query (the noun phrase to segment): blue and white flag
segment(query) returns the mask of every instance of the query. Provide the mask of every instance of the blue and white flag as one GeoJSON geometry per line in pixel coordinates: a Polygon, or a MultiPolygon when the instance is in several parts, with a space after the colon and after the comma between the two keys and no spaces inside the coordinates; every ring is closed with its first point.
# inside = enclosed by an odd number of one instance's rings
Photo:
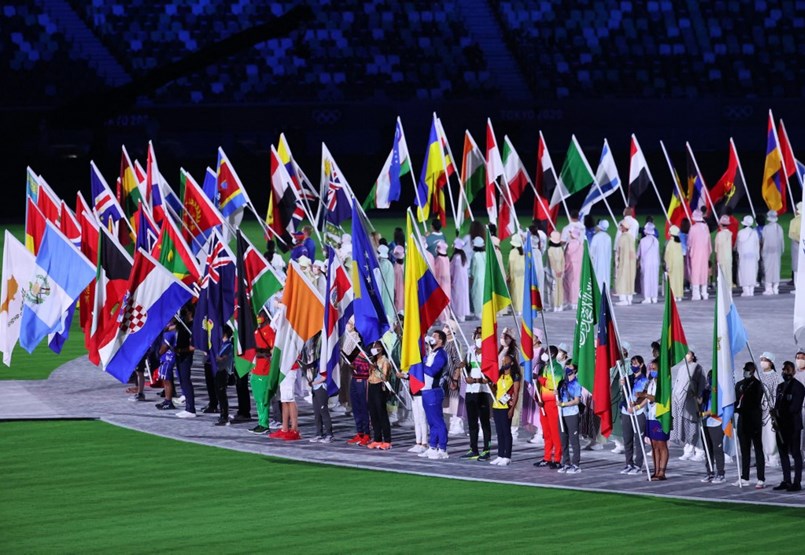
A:
{"type": "Polygon", "coordinates": [[[605,139],[601,157],[596,174],[596,178],[579,211],[581,216],[587,215],[594,204],[613,193],[621,186],[621,182],[615,162],[609,146],[607,140],[605,139]]]}
{"type": "Polygon", "coordinates": [[[732,299],[731,286],[725,279],[722,270],[718,267],[717,288],[714,329],[713,362],[714,374],[711,380],[712,391],[715,392],[711,402],[712,411],[722,419],[722,429],[731,436],[731,424],[736,398],[735,394],[734,361],[735,356],[746,346],[747,340],[746,332],[732,299]]]}
{"type": "Polygon", "coordinates": [[[126,383],[139,362],[158,336],[183,305],[191,299],[194,293],[168,270],[144,251],[140,250],[136,253],[129,281],[129,288],[121,304],[117,319],[117,329],[107,342],[99,346],[100,361],[103,368],[122,383],[126,383]]]}
{"type": "Polygon", "coordinates": [[[95,215],[104,227],[110,230],[110,221],[114,224],[125,217],[123,210],[114,194],[95,164],[91,160],[91,191],[95,215]]]}
{"type": "Polygon", "coordinates": [[[30,353],[44,337],[53,332],[61,330],[63,316],[95,276],[95,267],[52,223],[48,222],[36,260],[34,273],[26,284],[22,286],[23,307],[20,331],[20,345],[30,353]]]}

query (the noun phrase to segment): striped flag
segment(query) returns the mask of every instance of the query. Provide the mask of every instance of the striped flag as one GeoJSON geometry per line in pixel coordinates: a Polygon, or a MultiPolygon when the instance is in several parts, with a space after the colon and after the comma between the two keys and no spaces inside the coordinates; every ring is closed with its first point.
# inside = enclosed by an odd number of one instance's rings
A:
{"type": "Polygon", "coordinates": [[[653,182],[653,180],[644,155],[635,135],[632,133],[630,148],[630,159],[628,201],[628,205],[633,208],[637,206],[638,200],[653,182]]]}
{"type": "Polygon", "coordinates": [[[486,177],[486,170],[484,157],[474,140],[469,131],[465,131],[464,146],[462,160],[462,167],[460,177],[461,190],[463,195],[459,194],[459,200],[456,215],[458,219],[456,225],[460,230],[465,218],[469,217],[470,205],[481,191],[484,189],[486,177]]]}
{"type": "Polygon", "coordinates": [[[324,322],[319,363],[319,374],[325,376],[327,390],[329,397],[334,395],[340,390],[340,340],[346,329],[346,323],[352,315],[353,290],[347,272],[341,263],[334,249],[328,248],[328,262],[326,274],[326,294],[324,310],[324,322]]]}
{"type": "Polygon", "coordinates": [[[657,378],[655,395],[656,411],[656,418],[661,423],[664,433],[670,433],[673,425],[671,412],[672,386],[671,368],[683,360],[689,349],[673,295],[670,289],[670,281],[666,279],[664,289],[665,302],[660,347],[660,361],[657,378]]]}
{"type": "Polygon", "coordinates": [[[532,182],[519,155],[515,149],[508,136],[504,136],[504,141],[502,158],[504,175],[503,192],[506,197],[500,204],[499,209],[498,237],[502,240],[514,234],[519,227],[516,223],[516,214],[514,210],[514,205],[518,201],[528,185],[533,186],[532,182]]]}
{"type": "Polygon", "coordinates": [[[552,197],[558,181],[552,161],[542,132],[540,130],[537,159],[537,169],[535,177],[535,184],[537,195],[535,198],[533,214],[535,220],[546,221],[556,223],[556,217],[558,213],[558,206],[549,208],[549,201],[552,197]]]}
{"type": "Polygon", "coordinates": [[[534,331],[538,312],[543,310],[533,253],[530,230],[527,234],[524,251],[525,257],[523,303],[521,326],[521,352],[524,365],[524,378],[526,382],[532,382],[532,370],[534,354],[533,345],[534,331]]]}
{"type": "Polygon", "coordinates": [[[493,382],[497,382],[499,375],[497,327],[497,314],[511,305],[511,300],[501,268],[496,256],[489,231],[487,229],[486,238],[486,261],[482,315],[482,338],[481,369],[485,376],[493,382]]]}
{"type": "Polygon", "coordinates": [[[418,208],[417,213],[417,221],[424,222],[432,216],[439,218],[444,227],[446,223],[446,217],[444,189],[447,181],[447,176],[443,148],[437,130],[437,119],[434,113],[420,178],[417,184],[415,201],[418,208]]]}
{"type": "Polygon", "coordinates": [[[372,208],[385,209],[390,208],[390,202],[399,200],[402,187],[401,182],[402,178],[411,174],[411,162],[402,126],[401,119],[397,117],[392,148],[370,193],[363,205],[364,209],[372,208]]]}
{"type": "Polygon", "coordinates": [[[711,410],[721,418],[722,428],[727,435],[731,436],[735,400],[734,357],[746,346],[748,336],[732,299],[731,285],[726,282],[723,272],[719,266],[718,270],[713,339],[713,358],[712,363],[713,373],[711,377],[711,410]]]}
{"type": "Polygon", "coordinates": [[[103,176],[93,161],[90,161],[90,170],[91,192],[94,212],[101,225],[110,230],[113,224],[126,217],[124,212],[113,192],[111,190],[103,176]]]}
{"type": "Polygon", "coordinates": [[[787,211],[787,200],[786,193],[787,179],[783,165],[783,159],[776,130],[774,124],[772,113],[770,109],[769,113],[767,133],[766,155],[762,185],[762,196],[769,210],[775,210],[779,215],[787,211]]]}
{"type": "Polygon", "coordinates": [[[491,119],[488,119],[486,129],[486,181],[485,188],[486,208],[490,223],[497,224],[498,213],[497,202],[497,180],[503,176],[503,165],[499,149],[496,140],[494,131],[492,126],[491,119]]]}
{"type": "Polygon", "coordinates": [[[579,211],[582,217],[588,214],[594,204],[614,193],[617,189],[621,187],[621,183],[616,165],[607,140],[605,138],[603,148],[596,175],[596,181],[598,186],[593,185],[590,189],[579,211]]]}
{"type": "Polygon", "coordinates": [[[572,135],[571,140],[564,163],[561,170],[557,186],[551,199],[550,208],[556,206],[570,196],[595,183],[595,177],[587,159],[582,150],[575,135],[572,135]]]}

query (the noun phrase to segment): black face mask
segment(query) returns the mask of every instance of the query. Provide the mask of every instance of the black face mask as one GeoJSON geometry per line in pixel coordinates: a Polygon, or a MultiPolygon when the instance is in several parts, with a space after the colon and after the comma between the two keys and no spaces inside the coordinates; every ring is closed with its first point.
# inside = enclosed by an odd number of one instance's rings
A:
{"type": "Polygon", "coordinates": [[[790,381],[793,377],[791,374],[786,373],[782,375],[784,381],[786,382],[790,381]]]}

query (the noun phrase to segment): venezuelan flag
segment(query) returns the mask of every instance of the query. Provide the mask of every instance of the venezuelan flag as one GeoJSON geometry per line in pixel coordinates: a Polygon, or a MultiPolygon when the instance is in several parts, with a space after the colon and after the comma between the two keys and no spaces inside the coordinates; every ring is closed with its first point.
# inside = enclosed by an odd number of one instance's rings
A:
{"type": "Polygon", "coordinates": [[[434,115],[424,161],[420,178],[417,184],[415,201],[417,208],[417,218],[419,222],[424,222],[429,218],[432,212],[434,216],[439,217],[443,226],[446,225],[446,218],[444,188],[447,178],[444,155],[437,128],[437,121],[434,115]]]}
{"type": "Polygon", "coordinates": [[[491,237],[487,229],[486,246],[486,264],[484,284],[484,302],[482,310],[482,340],[481,369],[485,376],[494,382],[498,381],[499,374],[497,342],[497,314],[512,304],[511,300],[502,271],[493,247],[491,237]]]}
{"type": "Polygon", "coordinates": [[[767,148],[762,186],[762,196],[769,210],[774,210],[779,213],[783,213],[787,210],[786,197],[786,177],[783,170],[782,157],[772,115],[770,110],[769,115],[767,134],[767,148]]]}
{"type": "Polygon", "coordinates": [[[449,303],[448,296],[440,287],[418,247],[421,243],[416,233],[412,215],[409,210],[407,217],[407,241],[408,249],[406,255],[404,280],[405,302],[404,310],[405,318],[401,348],[401,360],[402,370],[409,372],[411,390],[414,394],[423,388],[424,382],[423,354],[424,350],[423,337],[449,303]]]}

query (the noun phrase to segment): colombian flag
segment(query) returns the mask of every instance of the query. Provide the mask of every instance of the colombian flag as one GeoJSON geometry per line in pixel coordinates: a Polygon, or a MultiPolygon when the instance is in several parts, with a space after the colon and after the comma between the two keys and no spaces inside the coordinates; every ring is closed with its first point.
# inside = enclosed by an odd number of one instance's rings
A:
{"type": "Polygon", "coordinates": [[[660,362],[657,379],[657,385],[655,394],[656,404],[656,417],[661,424],[664,432],[669,434],[672,427],[671,405],[672,387],[671,367],[682,361],[689,350],[674,298],[670,290],[670,282],[666,279],[664,289],[665,305],[660,345],[660,362]]]}
{"type": "Polygon", "coordinates": [[[401,357],[402,370],[409,372],[411,392],[416,394],[424,385],[423,348],[423,337],[449,303],[448,296],[440,287],[418,247],[422,243],[416,234],[412,215],[409,210],[407,217],[407,242],[408,248],[405,264],[404,286],[405,296],[405,323],[403,330],[401,357]]]}
{"type": "Polygon", "coordinates": [[[486,262],[482,316],[482,343],[481,368],[484,375],[492,381],[497,382],[499,375],[497,340],[497,314],[511,305],[511,299],[499,264],[492,243],[491,237],[487,229],[486,238],[486,262]]]}
{"type": "Polygon", "coordinates": [[[769,210],[776,210],[778,214],[786,212],[787,208],[786,199],[786,178],[783,167],[782,156],[771,111],[770,110],[768,120],[766,156],[762,186],[762,196],[769,210]]]}

